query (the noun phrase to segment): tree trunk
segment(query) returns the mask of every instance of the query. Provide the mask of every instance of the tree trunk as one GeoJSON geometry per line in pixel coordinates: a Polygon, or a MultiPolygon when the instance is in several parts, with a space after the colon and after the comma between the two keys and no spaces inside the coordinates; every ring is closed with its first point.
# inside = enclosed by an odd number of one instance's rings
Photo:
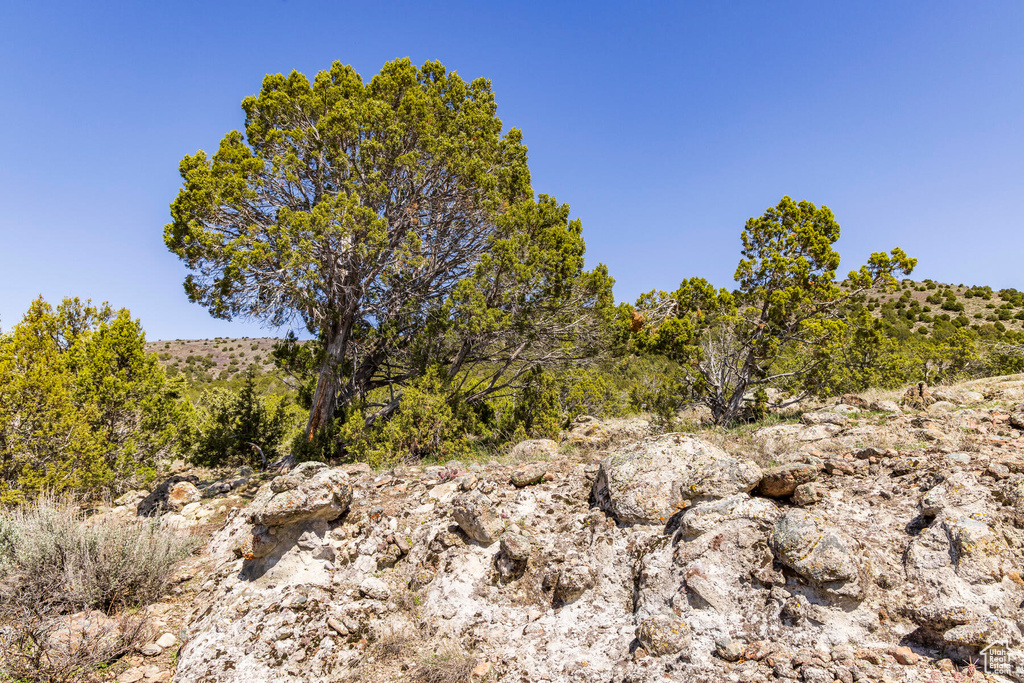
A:
{"type": "Polygon", "coordinates": [[[335,411],[341,382],[339,370],[345,356],[350,328],[349,324],[332,326],[325,350],[325,356],[320,369],[306,428],[307,441],[311,441],[319,430],[331,421],[335,411]]]}

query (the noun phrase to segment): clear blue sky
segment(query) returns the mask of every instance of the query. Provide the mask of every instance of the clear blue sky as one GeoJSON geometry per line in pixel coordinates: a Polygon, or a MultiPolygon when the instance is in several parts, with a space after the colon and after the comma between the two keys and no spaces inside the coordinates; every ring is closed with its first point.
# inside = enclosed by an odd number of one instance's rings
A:
{"type": "Polygon", "coordinates": [[[856,266],[872,251],[899,245],[921,260],[916,277],[1024,289],[1024,2],[703,2],[699,3],[417,2],[0,2],[0,126],[5,138],[0,148],[0,326],[9,330],[38,293],[54,301],[71,294],[130,308],[154,339],[276,334],[251,323],[216,321],[182,294],[183,266],[162,244],[162,230],[180,182],[176,165],[185,154],[216,147],[224,133],[242,126],[241,98],[258,91],[264,74],[298,70],[310,76],[335,60],[354,65],[367,79],[392,58],[437,59],[466,78],[491,78],[503,123],[524,130],[535,188],[568,203],[584,225],[589,263],[608,263],[621,301],[653,288],[671,289],[694,274],[731,287],[743,222],[787,195],[832,207],[842,227],[843,270],[856,266]]]}

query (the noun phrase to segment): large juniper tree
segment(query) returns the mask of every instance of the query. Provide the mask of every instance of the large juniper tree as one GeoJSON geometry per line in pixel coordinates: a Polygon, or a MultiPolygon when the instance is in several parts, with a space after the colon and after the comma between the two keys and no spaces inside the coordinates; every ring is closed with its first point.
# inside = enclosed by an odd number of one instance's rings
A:
{"type": "MultiPolygon", "coordinates": [[[[532,364],[576,355],[574,337],[592,328],[585,323],[599,302],[607,299],[610,280],[604,271],[584,275],[578,224],[570,224],[553,200],[534,201],[521,133],[513,128],[503,135],[489,81],[481,79],[468,83],[435,61],[418,68],[407,59],[390,62],[366,84],[352,68],[337,63],[310,82],[301,74],[266,76],[260,95],[244,99],[245,132],[230,132],[212,157],[201,151],[181,161],[184,186],[171,206],[173,222],[165,228],[165,244],[193,270],[184,283],[188,296],[218,317],[244,316],[280,325],[298,317],[317,338],[317,378],[306,432],[310,438],[331,419],[336,409],[382,386],[397,387],[431,364],[447,368],[449,380],[475,361],[487,361],[491,379],[476,392],[503,386],[532,364]],[[512,343],[505,332],[517,325],[525,345],[512,343]]],[[[377,414],[395,409],[391,399],[377,414]]]]}

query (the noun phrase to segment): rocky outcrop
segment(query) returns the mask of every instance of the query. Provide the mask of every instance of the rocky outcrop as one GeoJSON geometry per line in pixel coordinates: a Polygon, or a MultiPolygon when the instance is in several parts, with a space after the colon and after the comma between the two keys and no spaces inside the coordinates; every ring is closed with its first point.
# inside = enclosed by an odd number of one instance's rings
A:
{"type": "Polygon", "coordinates": [[[170,512],[179,512],[188,504],[198,502],[201,498],[201,494],[195,485],[199,480],[193,475],[175,475],[163,481],[150,493],[137,504],[137,512],[139,516],[151,517],[170,512]]]}
{"type": "Polygon", "coordinates": [[[382,473],[305,464],[263,486],[248,508],[234,512],[211,539],[181,646],[175,682],[404,680],[438,653],[458,648],[489,681],[616,681],[905,681],[953,680],[953,672],[993,642],[1004,642],[1021,662],[1024,547],[1024,431],[1010,425],[1006,408],[959,409],[941,413],[834,413],[849,422],[821,418],[764,428],[799,435],[816,428],[834,434],[806,442],[796,437],[764,472],[748,458],[692,435],[671,434],[632,441],[599,456],[583,452],[539,456],[541,461],[426,468],[402,467],[382,473]],[[916,428],[940,432],[938,440],[917,440],[916,428]]]}
{"type": "Polygon", "coordinates": [[[328,468],[324,463],[308,462],[301,464],[289,473],[276,478],[257,493],[246,514],[248,521],[254,525],[271,527],[296,524],[314,520],[332,521],[345,512],[351,502],[352,494],[347,482],[347,475],[340,470],[328,468]]]}

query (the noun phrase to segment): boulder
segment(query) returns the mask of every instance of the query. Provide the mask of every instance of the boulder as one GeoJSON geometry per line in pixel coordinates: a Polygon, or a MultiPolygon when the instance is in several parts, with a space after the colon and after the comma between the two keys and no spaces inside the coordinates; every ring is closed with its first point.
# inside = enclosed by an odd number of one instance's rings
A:
{"type": "Polygon", "coordinates": [[[817,479],[819,472],[819,466],[806,463],[793,462],[778,466],[765,471],[758,487],[758,492],[769,497],[781,498],[792,495],[799,485],[811,482],[817,479]]]}
{"type": "Polygon", "coordinates": [[[500,542],[500,549],[509,559],[518,562],[523,562],[529,559],[531,553],[532,545],[530,539],[520,534],[512,533],[507,533],[502,535],[500,542]]]}
{"type": "Polygon", "coordinates": [[[844,394],[838,400],[837,404],[843,404],[855,407],[861,409],[867,409],[869,406],[869,401],[866,399],[856,394],[844,394]]]}
{"type": "Polygon", "coordinates": [[[247,512],[247,519],[251,524],[271,527],[295,524],[315,520],[332,521],[347,511],[352,500],[352,494],[347,475],[340,469],[327,467],[324,463],[306,462],[299,465],[288,474],[277,477],[269,484],[262,487],[253,500],[247,512]]]}
{"type": "Polygon", "coordinates": [[[547,466],[540,463],[532,463],[519,468],[511,475],[511,483],[518,488],[522,488],[528,486],[540,483],[544,478],[547,473],[547,466]]]}
{"type": "Polygon", "coordinates": [[[845,427],[848,423],[848,418],[844,415],[834,412],[829,412],[823,411],[821,412],[804,413],[801,417],[801,422],[806,425],[817,425],[826,424],[835,425],[841,427],[845,427]]]}
{"type": "Polygon", "coordinates": [[[700,503],[687,509],[681,519],[681,530],[685,536],[694,537],[715,529],[728,522],[741,519],[753,521],[768,530],[782,513],[771,501],[761,498],[752,498],[743,492],[724,499],[700,503]]]}
{"type": "Polygon", "coordinates": [[[157,516],[167,512],[180,512],[186,505],[201,500],[201,495],[195,485],[199,481],[197,477],[190,475],[175,475],[162,482],[149,494],[138,503],[137,510],[137,515],[148,517],[157,516]]]}
{"type": "Polygon", "coordinates": [[[268,556],[278,544],[278,538],[265,526],[259,525],[251,529],[250,533],[244,535],[234,549],[236,555],[246,560],[253,560],[268,556]]]}
{"type": "Polygon", "coordinates": [[[889,400],[880,400],[871,402],[870,409],[874,411],[896,414],[898,414],[902,412],[899,406],[895,401],[889,400]]]}
{"type": "Polygon", "coordinates": [[[691,645],[692,634],[690,626],[680,618],[674,616],[659,614],[647,618],[641,621],[636,630],[636,638],[652,656],[681,655],[688,656],[691,645]]]}
{"type": "Polygon", "coordinates": [[[580,598],[584,592],[594,586],[594,577],[590,567],[583,565],[569,565],[563,567],[559,570],[554,590],[554,597],[556,604],[568,604],[574,602],[580,598]]]}
{"type": "Polygon", "coordinates": [[[781,516],[773,528],[769,541],[776,558],[783,564],[828,592],[851,597],[858,597],[860,593],[858,567],[853,554],[855,543],[851,539],[820,517],[807,511],[793,509],[781,516]]]}
{"type": "Polygon", "coordinates": [[[489,545],[497,541],[505,527],[504,523],[495,512],[492,502],[481,492],[474,490],[460,496],[454,501],[452,514],[454,519],[461,529],[472,539],[484,545],[489,545]]]}
{"type": "Polygon", "coordinates": [[[383,602],[388,600],[391,594],[390,589],[386,583],[380,579],[371,576],[363,580],[359,585],[359,593],[366,597],[383,602]]]}
{"type": "Polygon", "coordinates": [[[814,483],[806,483],[797,486],[794,490],[791,500],[796,505],[803,507],[813,505],[823,500],[825,495],[823,489],[818,485],[814,483]]]}
{"type": "Polygon", "coordinates": [[[922,497],[920,501],[921,514],[927,518],[935,517],[944,511],[975,511],[984,500],[986,493],[972,474],[960,472],[952,475],[944,481],[928,490],[922,497]]]}
{"type": "Polygon", "coordinates": [[[648,439],[620,449],[602,461],[592,489],[592,497],[600,507],[610,513],[622,524],[665,524],[671,517],[694,501],[722,498],[751,491],[761,479],[761,469],[752,461],[733,457],[714,445],[690,435],[676,433],[648,439]]]}

